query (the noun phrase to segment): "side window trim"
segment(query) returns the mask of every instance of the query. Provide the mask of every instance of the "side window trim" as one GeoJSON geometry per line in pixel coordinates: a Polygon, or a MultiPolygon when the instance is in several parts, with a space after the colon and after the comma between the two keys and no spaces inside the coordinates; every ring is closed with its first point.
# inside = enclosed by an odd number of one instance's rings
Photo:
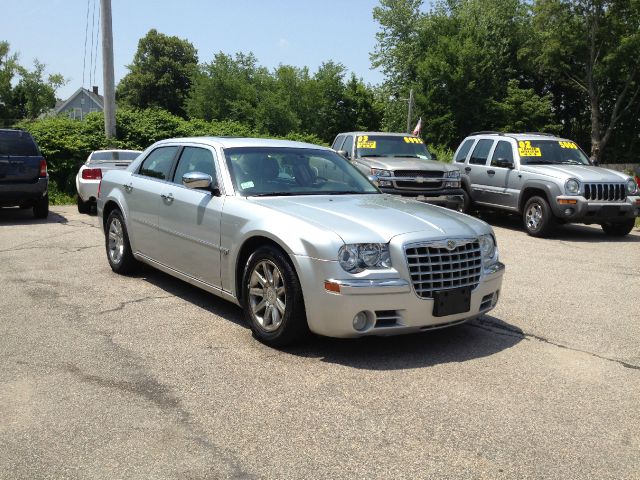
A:
{"type": "Polygon", "coordinates": [[[503,167],[499,167],[493,163],[497,160],[496,153],[500,145],[505,144],[508,146],[510,154],[510,160],[515,164],[515,160],[512,141],[504,140],[499,140],[494,146],[490,158],[489,166],[497,168],[505,168],[503,167]]]}
{"type": "Polygon", "coordinates": [[[182,154],[187,147],[203,149],[211,153],[212,157],[215,175],[214,179],[217,183],[221,195],[225,195],[225,190],[221,176],[222,174],[221,170],[218,164],[218,159],[219,157],[216,152],[215,148],[206,145],[198,144],[185,144],[181,146],[179,154],[174,159],[174,163],[172,168],[171,179],[167,181],[175,186],[178,186],[182,188],[191,190],[180,182],[175,182],[175,174],[182,154]]]}
{"type": "Polygon", "coordinates": [[[145,178],[163,182],[172,183],[170,179],[173,178],[174,170],[176,166],[178,158],[182,151],[182,145],[169,144],[167,145],[161,145],[155,148],[148,153],[140,162],[134,174],[145,178]],[[144,164],[149,157],[160,148],[165,148],[168,147],[178,147],[173,157],[171,166],[169,170],[169,178],[165,179],[161,179],[154,177],[142,174],[141,171],[144,164]]]}
{"type": "Polygon", "coordinates": [[[341,135],[338,135],[334,141],[334,145],[332,148],[337,151],[340,150],[346,139],[346,135],[341,135]]]}
{"type": "Polygon", "coordinates": [[[345,145],[347,141],[351,141],[351,147],[347,151],[349,156],[348,157],[349,161],[354,159],[354,148],[355,140],[354,135],[348,134],[350,135],[345,135],[345,139],[343,143],[342,148],[344,149],[345,145]]]}
{"type": "Polygon", "coordinates": [[[490,159],[497,143],[494,139],[480,138],[474,145],[470,155],[468,163],[471,165],[482,166],[488,166],[489,159],[490,159]],[[483,163],[472,162],[475,151],[480,145],[484,141],[492,142],[489,149],[483,163]]]}
{"type": "Polygon", "coordinates": [[[456,156],[457,156],[458,152],[455,152],[454,157],[454,163],[467,163],[468,159],[470,158],[470,154],[473,150],[478,139],[472,138],[464,141],[461,145],[459,149],[461,150],[463,149],[465,144],[469,144],[470,146],[467,151],[464,157],[458,160],[455,160],[456,156]]]}

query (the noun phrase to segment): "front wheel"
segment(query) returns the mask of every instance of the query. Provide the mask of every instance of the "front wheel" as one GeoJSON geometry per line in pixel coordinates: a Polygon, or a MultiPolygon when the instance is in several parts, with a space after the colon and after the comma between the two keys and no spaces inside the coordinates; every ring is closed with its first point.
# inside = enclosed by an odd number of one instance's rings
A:
{"type": "Polygon", "coordinates": [[[631,218],[622,222],[615,222],[605,223],[601,225],[602,228],[605,234],[611,236],[620,237],[625,236],[631,232],[634,227],[635,223],[635,218],[631,218]]]}
{"type": "Polygon", "coordinates": [[[122,215],[119,210],[113,210],[109,215],[107,220],[105,234],[105,244],[108,261],[113,271],[120,274],[125,274],[133,272],[137,266],[137,262],[133,256],[128,237],[127,229],[122,215]]]}
{"type": "Polygon", "coordinates": [[[270,246],[264,246],[257,249],[249,258],[243,275],[242,304],[245,318],[249,324],[254,336],[261,342],[273,347],[280,347],[297,342],[306,336],[309,332],[307,323],[301,286],[295,271],[284,254],[279,250],[270,246]]]}
{"type": "Polygon", "coordinates": [[[472,203],[471,198],[467,191],[463,189],[462,193],[463,201],[458,207],[458,211],[464,213],[468,213],[471,211],[471,207],[472,203]]]}
{"type": "Polygon", "coordinates": [[[549,234],[552,230],[554,226],[554,219],[553,214],[547,201],[543,197],[537,196],[532,196],[526,203],[524,208],[523,217],[524,226],[528,234],[535,237],[543,237],[549,234]]]}

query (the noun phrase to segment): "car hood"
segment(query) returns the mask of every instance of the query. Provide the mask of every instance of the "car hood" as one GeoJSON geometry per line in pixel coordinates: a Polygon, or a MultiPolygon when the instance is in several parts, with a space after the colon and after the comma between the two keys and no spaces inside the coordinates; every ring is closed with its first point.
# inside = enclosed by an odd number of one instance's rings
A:
{"type": "Polygon", "coordinates": [[[626,180],[628,177],[622,173],[600,167],[576,165],[527,165],[521,167],[521,171],[539,174],[560,179],[564,179],[575,178],[583,182],[618,182],[626,180]]]}
{"type": "Polygon", "coordinates": [[[395,236],[409,233],[424,232],[424,237],[430,239],[435,238],[476,236],[485,233],[490,233],[491,229],[485,222],[455,211],[396,196],[378,194],[364,195],[304,196],[289,197],[249,198],[262,206],[313,224],[317,227],[330,230],[342,238],[345,243],[363,243],[372,242],[387,243],[395,236]]]}
{"type": "Polygon", "coordinates": [[[365,163],[371,167],[388,170],[413,170],[436,171],[444,171],[455,170],[455,167],[433,160],[428,160],[411,157],[365,157],[358,159],[362,162],[365,163]]]}

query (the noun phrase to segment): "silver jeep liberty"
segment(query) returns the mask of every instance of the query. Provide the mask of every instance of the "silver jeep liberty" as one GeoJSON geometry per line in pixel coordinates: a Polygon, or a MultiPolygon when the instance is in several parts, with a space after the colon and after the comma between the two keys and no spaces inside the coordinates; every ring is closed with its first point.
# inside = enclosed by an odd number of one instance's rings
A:
{"type": "Polygon", "coordinates": [[[338,133],[331,147],[354,164],[361,172],[370,177],[383,193],[387,193],[414,198],[420,201],[455,209],[462,209],[464,203],[459,170],[451,165],[436,161],[435,156],[429,151],[421,138],[412,135],[401,133],[359,132],[338,133]]]}
{"type": "Polygon", "coordinates": [[[462,175],[462,183],[469,200],[465,205],[466,211],[473,205],[506,210],[519,213],[522,217],[526,231],[533,236],[543,236],[549,233],[555,224],[570,223],[600,224],[606,234],[614,236],[625,236],[633,229],[636,217],[640,215],[640,199],[637,185],[633,179],[623,173],[595,166],[574,141],[546,134],[519,134],[488,132],[478,132],[467,137],[458,148],[454,156],[454,165],[459,165],[462,175]]]}

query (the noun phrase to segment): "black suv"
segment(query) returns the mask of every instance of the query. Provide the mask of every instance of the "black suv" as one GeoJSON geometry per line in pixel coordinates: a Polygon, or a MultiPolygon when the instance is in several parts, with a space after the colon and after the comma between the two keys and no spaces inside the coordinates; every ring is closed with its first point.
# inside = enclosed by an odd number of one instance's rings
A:
{"type": "Polygon", "coordinates": [[[22,208],[33,208],[35,218],[47,218],[49,209],[47,164],[36,143],[28,132],[14,129],[0,129],[0,207],[15,206],[22,208]]]}

